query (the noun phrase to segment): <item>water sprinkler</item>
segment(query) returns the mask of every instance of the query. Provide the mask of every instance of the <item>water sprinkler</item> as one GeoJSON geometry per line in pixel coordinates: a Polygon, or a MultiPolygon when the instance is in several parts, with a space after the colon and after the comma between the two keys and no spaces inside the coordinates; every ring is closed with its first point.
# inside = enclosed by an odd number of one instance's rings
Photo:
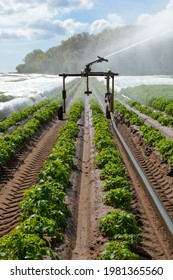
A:
{"type": "Polygon", "coordinates": [[[87,64],[86,65],[84,70],[79,73],[72,74],[67,74],[63,73],[58,75],[63,77],[63,87],[62,91],[63,105],[63,111],[65,114],[66,110],[66,94],[65,81],[66,77],[70,76],[71,77],[85,77],[86,79],[86,84],[87,88],[85,92],[84,90],[84,93],[89,96],[92,92],[89,88],[89,77],[94,77],[101,76],[106,78],[107,84],[107,92],[105,96],[105,100],[107,104],[106,109],[106,117],[109,118],[110,118],[110,112],[113,112],[114,102],[114,77],[120,74],[116,73],[114,73],[111,71],[110,70],[106,72],[92,72],[91,69],[91,65],[96,63],[100,63],[104,61],[108,63],[108,59],[102,58],[104,57],[96,56],[99,58],[87,64]],[[112,86],[110,89],[110,77],[112,80],[112,86]]]}
{"type": "Polygon", "coordinates": [[[102,57],[98,56],[97,55],[98,59],[87,64],[86,65],[84,70],[87,74],[87,72],[91,72],[91,65],[96,63],[100,63],[104,61],[107,62],[109,62],[107,61],[109,60],[102,57]]]}

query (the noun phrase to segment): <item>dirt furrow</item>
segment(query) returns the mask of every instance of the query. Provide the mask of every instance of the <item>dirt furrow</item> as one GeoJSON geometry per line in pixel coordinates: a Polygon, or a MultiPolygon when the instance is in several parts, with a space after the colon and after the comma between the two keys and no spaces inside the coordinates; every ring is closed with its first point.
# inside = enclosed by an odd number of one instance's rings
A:
{"type": "Polygon", "coordinates": [[[59,121],[57,118],[52,124],[52,126],[50,127],[39,136],[33,148],[30,152],[27,157],[23,156],[22,163],[14,173],[13,168],[8,174],[6,180],[11,179],[4,183],[4,177],[1,178],[0,203],[0,217],[1,215],[0,237],[7,233],[18,223],[19,213],[19,204],[23,197],[23,192],[33,186],[37,181],[37,177],[39,172],[42,168],[45,160],[51,152],[53,146],[56,142],[60,127],[64,124],[64,121],[59,121]],[[9,178],[12,176],[12,179],[9,178]]]}
{"type": "Polygon", "coordinates": [[[171,218],[173,218],[173,181],[170,177],[168,181],[168,178],[166,168],[165,169],[161,162],[159,164],[159,158],[153,160],[152,156],[153,157],[152,151],[150,148],[150,152],[146,157],[145,153],[146,147],[145,148],[141,145],[142,146],[137,146],[138,143],[136,138],[133,138],[129,128],[123,124],[120,126],[119,124],[119,127],[127,143],[134,155],[139,164],[143,170],[144,173],[147,177],[153,188],[160,199],[171,218]],[[127,132],[128,134],[129,137],[127,137],[127,132]]]}
{"type": "MultiPolygon", "coordinates": [[[[173,259],[173,245],[166,232],[162,223],[149,198],[147,193],[144,190],[141,182],[131,164],[130,160],[119,142],[118,137],[116,140],[118,144],[120,150],[128,173],[131,180],[132,184],[131,183],[132,192],[135,198],[133,206],[135,212],[137,208],[137,210],[139,221],[141,224],[142,231],[140,235],[141,239],[141,247],[143,251],[147,254],[153,259],[173,259]]],[[[154,178],[151,171],[147,165],[149,163],[149,159],[147,156],[147,161],[145,161],[145,157],[141,150],[139,150],[143,148],[137,145],[136,139],[134,139],[130,132],[130,129],[123,124],[119,124],[118,127],[126,142],[128,144],[138,160],[141,162],[141,166],[148,177],[149,174],[151,178],[152,176],[152,181],[156,184],[152,184],[157,192],[159,191],[164,194],[163,189],[162,191],[163,185],[160,183],[165,181],[164,180],[159,183],[158,184],[157,174],[154,178]]],[[[165,208],[169,211],[170,204],[169,199],[164,196],[166,201],[169,205],[168,207],[165,202],[165,208]]],[[[168,187],[171,189],[171,186],[168,187]]],[[[156,165],[154,168],[156,169],[156,165]]]]}
{"type": "Polygon", "coordinates": [[[91,112],[89,108],[88,99],[85,104],[84,120],[80,126],[80,132],[76,143],[77,151],[75,162],[78,168],[72,172],[71,180],[73,186],[67,192],[67,201],[71,210],[72,216],[68,223],[68,227],[64,244],[57,248],[58,255],[60,259],[85,260],[98,259],[101,254],[105,249],[106,243],[109,241],[101,235],[99,231],[99,220],[104,215],[112,208],[103,204],[102,198],[103,194],[102,187],[103,183],[100,179],[100,170],[96,169],[94,158],[96,154],[96,150],[92,143],[94,132],[92,125],[92,119],[91,112]]]}

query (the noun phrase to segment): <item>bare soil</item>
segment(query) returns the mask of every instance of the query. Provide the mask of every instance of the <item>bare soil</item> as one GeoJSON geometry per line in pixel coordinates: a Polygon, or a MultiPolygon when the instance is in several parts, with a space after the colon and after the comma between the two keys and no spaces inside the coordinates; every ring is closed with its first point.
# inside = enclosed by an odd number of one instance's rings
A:
{"type": "Polygon", "coordinates": [[[99,179],[100,170],[96,169],[94,159],[96,154],[96,150],[92,143],[93,135],[94,131],[92,125],[92,118],[88,103],[86,101],[84,115],[79,124],[80,128],[79,136],[76,143],[77,149],[75,164],[79,167],[75,170],[73,170],[71,178],[73,184],[72,188],[68,190],[67,197],[67,201],[70,207],[72,214],[72,218],[68,222],[68,226],[65,243],[58,247],[57,251],[60,259],[85,260],[98,259],[100,255],[105,249],[106,244],[108,240],[102,236],[99,231],[99,220],[104,215],[112,208],[103,204],[102,200],[103,192],[102,188],[103,182],[99,179]]]}
{"type": "MultiPolygon", "coordinates": [[[[141,238],[141,247],[146,253],[150,255],[152,259],[173,259],[173,245],[172,241],[169,237],[159,217],[157,212],[153,206],[151,202],[147,192],[143,188],[143,186],[134,169],[131,163],[131,161],[126,154],[117,139],[118,146],[122,154],[124,163],[125,163],[128,174],[132,183],[131,186],[134,197],[133,208],[137,211],[137,215],[141,224],[142,229],[141,238]]],[[[141,167],[160,199],[163,203],[169,214],[172,218],[173,210],[173,178],[168,176],[167,175],[168,166],[162,162],[162,158],[159,153],[149,147],[141,140],[141,136],[137,130],[134,134],[134,128],[129,127],[122,122],[118,126],[119,130],[121,133],[137,159],[140,164],[141,162],[141,167]]]]}

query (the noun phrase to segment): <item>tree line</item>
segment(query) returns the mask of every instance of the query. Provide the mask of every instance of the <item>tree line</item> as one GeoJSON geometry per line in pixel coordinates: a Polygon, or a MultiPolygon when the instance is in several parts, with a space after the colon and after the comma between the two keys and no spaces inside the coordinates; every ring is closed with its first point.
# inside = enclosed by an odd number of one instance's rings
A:
{"type": "Polygon", "coordinates": [[[36,49],[26,55],[24,59],[24,63],[17,66],[16,69],[18,73],[43,73],[48,74],[71,73],[78,73],[85,68],[86,64],[96,59],[98,55],[103,57],[116,52],[119,52],[109,57],[108,67],[105,63],[94,65],[92,71],[98,70],[102,71],[108,68],[113,71],[120,73],[120,75],[153,75],[155,74],[168,75],[173,73],[173,51],[172,53],[173,45],[173,38],[170,36],[162,36],[143,42],[147,37],[147,33],[145,27],[139,26],[124,26],[113,29],[107,29],[96,35],[87,33],[76,34],[68,39],[63,41],[57,46],[50,48],[45,52],[39,49],[36,49]],[[144,43],[139,44],[137,43],[141,41],[144,43]],[[118,50],[124,50],[121,52],[118,50]]]}

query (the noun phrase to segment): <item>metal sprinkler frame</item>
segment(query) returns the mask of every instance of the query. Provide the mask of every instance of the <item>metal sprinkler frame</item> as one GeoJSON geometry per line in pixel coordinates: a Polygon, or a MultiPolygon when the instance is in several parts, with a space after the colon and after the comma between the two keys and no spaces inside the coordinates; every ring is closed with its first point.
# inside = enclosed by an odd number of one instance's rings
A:
{"type": "Polygon", "coordinates": [[[81,71],[81,73],[77,73],[73,74],[74,73],[69,74],[63,73],[58,75],[61,77],[63,77],[63,87],[62,91],[63,107],[63,112],[66,113],[66,88],[65,81],[66,77],[86,77],[86,90],[84,93],[88,95],[88,96],[93,93],[91,92],[93,91],[89,90],[89,77],[94,77],[101,76],[105,77],[106,81],[106,87],[107,91],[105,95],[105,102],[107,103],[106,110],[106,115],[108,116],[114,109],[114,77],[120,75],[117,73],[115,73],[109,70],[110,71],[104,72],[92,72],[91,69],[91,65],[97,63],[103,62],[104,61],[108,62],[108,60],[99,56],[98,55],[98,59],[91,62],[86,65],[84,71],[81,71]],[[110,77],[112,80],[112,87],[110,87],[110,77]]]}

